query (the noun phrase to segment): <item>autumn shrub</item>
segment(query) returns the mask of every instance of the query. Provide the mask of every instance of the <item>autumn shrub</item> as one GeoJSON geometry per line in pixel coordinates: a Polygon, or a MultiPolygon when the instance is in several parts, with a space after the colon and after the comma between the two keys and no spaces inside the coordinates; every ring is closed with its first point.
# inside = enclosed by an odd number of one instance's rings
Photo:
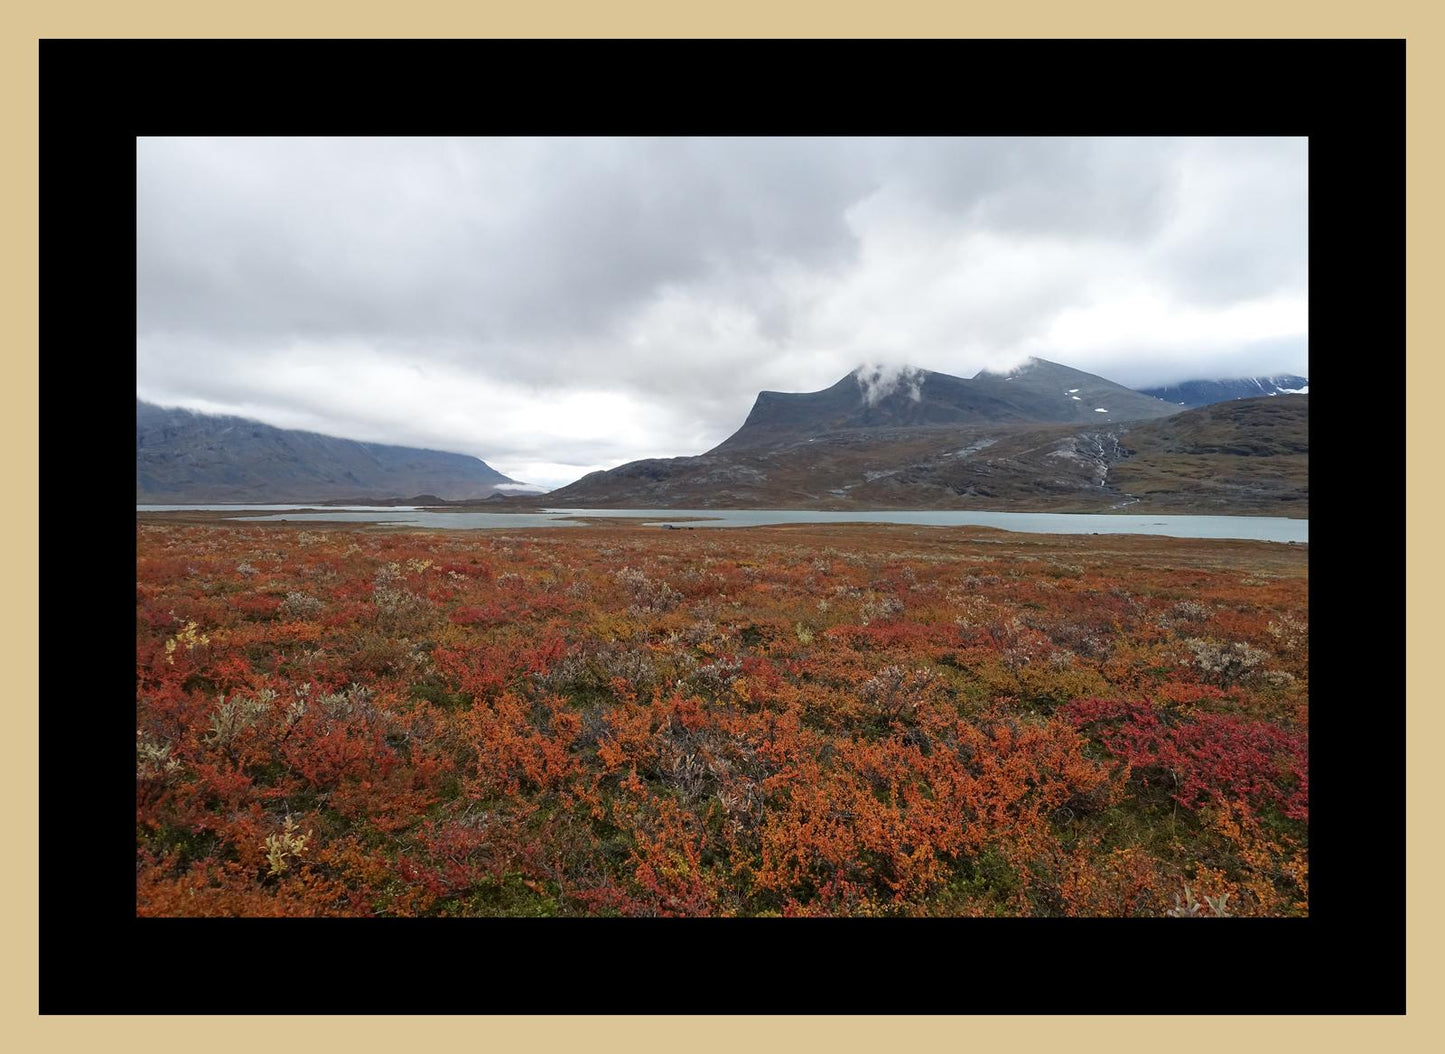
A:
{"type": "Polygon", "coordinates": [[[1213,682],[1226,686],[1237,684],[1254,675],[1259,668],[1269,657],[1267,653],[1241,641],[1225,642],[1195,638],[1190,638],[1184,642],[1189,651],[1188,662],[1213,682]]]}
{"type": "Polygon", "coordinates": [[[875,712],[882,726],[886,728],[912,718],[916,712],[924,694],[933,686],[934,676],[926,667],[908,670],[896,665],[888,665],[858,687],[858,697],[875,712]]]}
{"type": "Polygon", "coordinates": [[[694,689],[712,697],[725,696],[735,684],[742,673],[742,660],[734,656],[719,656],[711,661],[698,664],[688,678],[688,682],[694,689]]]}
{"type": "Polygon", "coordinates": [[[897,618],[904,612],[904,604],[898,597],[889,595],[868,597],[860,608],[860,620],[864,626],[876,621],[897,618]]]}
{"type": "Polygon", "coordinates": [[[1308,820],[1308,738],[1271,724],[1204,712],[1184,720],[1151,704],[1112,700],[1090,699],[1072,702],[1065,710],[1065,717],[1076,727],[1089,729],[1112,755],[1127,763],[1139,779],[1168,779],[1172,798],[1187,808],[1196,809],[1207,803],[1241,800],[1276,807],[1289,819],[1308,820]]]}
{"type": "Polygon", "coordinates": [[[536,675],[538,683],[549,690],[566,694],[591,693],[610,690],[614,681],[620,679],[636,691],[645,691],[660,682],[658,667],[647,651],[608,641],[588,643],[566,655],[545,671],[536,675]]]}
{"type": "Polygon", "coordinates": [[[179,758],[172,756],[173,745],[150,737],[142,730],[138,730],[136,748],[136,770],[137,780],[163,780],[178,773],[182,764],[179,758]]]}
{"type": "Polygon", "coordinates": [[[147,915],[1160,915],[1211,898],[1241,917],[1308,913],[1308,715],[1307,553],[1252,543],[1141,538],[1066,539],[883,527],[659,532],[623,525],[574,531],[445,532],[142,523],[137,535],[137,914],[147,915]]]}
{"type": "Polygon", "coordinates": [[[394,631],[403,632],[421,629],[428,625],[431,603],[425,595],[414,592],[407,586],[407,575],[409,570],[414,574],[419,571],[404,568],[395,561],[383,565],[376,571],[373,581],[373,600],[379,623],[394,631]]]}
{"type": "Polygon", "coordinates": [[[627,566],[615,572],[613,577],[624,589],[632,602],[632,609],[639,613],[663,612],[673,609],[683,596],[663,581],[651,579],[643,571],[627,566]]]}

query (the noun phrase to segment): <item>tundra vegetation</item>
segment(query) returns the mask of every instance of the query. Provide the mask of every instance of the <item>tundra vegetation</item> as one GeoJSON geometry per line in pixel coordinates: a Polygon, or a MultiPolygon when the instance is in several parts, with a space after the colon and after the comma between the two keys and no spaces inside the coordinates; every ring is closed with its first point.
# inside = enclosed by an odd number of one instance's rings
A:
{"type": "Polygon", "coordinates": [[[1110,916],[1290,916],[1308,912],[1308,651],[1306,546],[1136,537],[1015,535],[975,528],[815,526],[672,532],[618,524],[563,531],[419,532],[175,523],[153,516],[137,524],[137,913],[148,916],[823,915],[1110,916]]]}

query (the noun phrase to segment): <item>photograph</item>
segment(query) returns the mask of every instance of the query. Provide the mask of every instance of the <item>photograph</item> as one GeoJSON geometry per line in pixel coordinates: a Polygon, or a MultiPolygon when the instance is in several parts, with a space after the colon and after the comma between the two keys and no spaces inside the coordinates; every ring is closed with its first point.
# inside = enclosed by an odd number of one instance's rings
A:
{"type": "Polygon", "coordinates": [[[135,140],[136,617],[135,918],[1042,918],[1306,920],[1310,915],[1310,140],[1309,136],[138,136],[135,140]]]}

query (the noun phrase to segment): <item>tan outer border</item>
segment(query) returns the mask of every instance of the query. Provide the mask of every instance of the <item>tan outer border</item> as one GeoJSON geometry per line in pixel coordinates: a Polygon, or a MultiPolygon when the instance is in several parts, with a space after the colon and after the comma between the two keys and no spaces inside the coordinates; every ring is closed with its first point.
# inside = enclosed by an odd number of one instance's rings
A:
{"type": "MultiPolygon", "coordinates": [[[[1387,37],[1408,39],[1409,341],[1407,400],[1407,691],[1409,706],[1409,1016],[1404,1018],[1165,1017],[909,1018],[230,1018],[41,1018],[37,1016],[37,867],[24,848],[37,845],[38,528],[35,516],[7,519],[4,529],[15,553],[0,645],[8,677],[11,751],[0,771],[9,820],[4,935],[3,1031],[9,1050],[174,1051],[406,1050],[444,1044],[453,1049],[631,1051],[648,1047],[684,1048],[692,1054],[768,1049],[866,1051],[924,1048],[1078,1051],[1151,1048],[1172,1054],[1294,1050],[1401,1051],[1441,1049],[1442,936],[1437,892],[1445,866],[1430,778],[1443,737],[1438,673],[1420,660],[1438,643],[1440,569],[1429,530],[1439,522],[1436,458],[1422,433],[1439,411],[1441,377],[1441,188],[1445,188],[1440,130],[1445,84],[1439,6],[1390,0],[1362,3],[1218,0],[1193,8],[1147,0],[1044,0],[971,9],[962,3],[840,0],[737,0],[707,7],[670,0],[555,0],[531,5],[429,0],[382,4],[371,0],[255,0],[227,6],[159,0],[122,3],[12,0],[0,12],[6,32],[0,62],[1,94],[15,151],[3,168],[6,263],[0,310],[8,325],[9,391],[20,393],[3,414],[8,477],[18,494],[38,494],[37,39],[44,37],[915,37],[1387,37]]],[[[1182,962],[1179,975],[1206,994],[1215,986],[1251,982],[1246,968],[1237,979],[1192,977],[1182,962]]],[[[264,983],[254,993],[256,1008],[264,1008],[264,983]]]]}

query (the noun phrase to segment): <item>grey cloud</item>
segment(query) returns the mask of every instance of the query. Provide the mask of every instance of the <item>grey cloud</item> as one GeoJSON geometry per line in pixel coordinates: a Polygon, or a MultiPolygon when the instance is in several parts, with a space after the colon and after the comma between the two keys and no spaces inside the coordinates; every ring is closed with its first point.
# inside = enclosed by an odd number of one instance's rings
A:
{"type": "Polygon", "coordinates": [[[916,402],[921,400],[921,389],[924,378],[921,369],[904,365],[876,363],[863,366],[854,375],[865,402],[871,406],[900,388],[905,388],[910,398],[916,402]]]}
{"type": "Polygon", "coordinates": [[[891,160],[898,182],[944,213],[994,231],[1054,238],[1097,238],[1128,241],[1148,236],[1167,221],[1175,188],[1170,166],[1178,144],[1166,139],[1003,138],[904,140],[891,160]]]}
{"type": "Polygon", "coordinates": [[[1181,298],[1195,303],[1218,304],[1246,298],[1262,289],[1304,290],[1308,276],[1308,164],[1307,139],[1195,141],[1188,144],[1195,175],[1182,181],[1180,196],[1196,208],[1177,236],[1165,239],[1156,254],[1164,273],[1181,298]]]}
{"type": "Polygon", "coordinates": [[[846,256],[853,246],[841,210],[865,189],[847,166],[829,162],[845,147],[811,149],[803,142],[615,141],[338,142],[294,140],[142,141],[138,154],[139,322],[141,333],[201,327],[212,336],[347,334],[425,336],[487,342],[593,334],[665,285],[756,268],[761,261],[786,258],[812,265],[846,256]]]}

